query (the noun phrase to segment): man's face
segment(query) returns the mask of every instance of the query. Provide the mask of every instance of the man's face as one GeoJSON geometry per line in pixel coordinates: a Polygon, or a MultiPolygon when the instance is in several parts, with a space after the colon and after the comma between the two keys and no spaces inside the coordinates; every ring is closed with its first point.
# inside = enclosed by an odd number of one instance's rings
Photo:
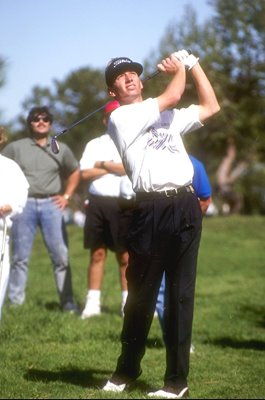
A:
{"type": "Polygon", "coordinates": [[[44,113],[44,114],[35,114],[31,122],[31,128],[32,132],[36,134],[45,136],[49,133],[51,126],[51,121],[49,117],[44,113]]]}
{"type": "Polygon", "coordinates": [[[110,94],[115,96],[116,99],[122,104],[129,104],[143,100],[141,94],[143,86],[141,81],[137,73],[133,71],[127,71],[117,76],[110,90],[110,94]]]}

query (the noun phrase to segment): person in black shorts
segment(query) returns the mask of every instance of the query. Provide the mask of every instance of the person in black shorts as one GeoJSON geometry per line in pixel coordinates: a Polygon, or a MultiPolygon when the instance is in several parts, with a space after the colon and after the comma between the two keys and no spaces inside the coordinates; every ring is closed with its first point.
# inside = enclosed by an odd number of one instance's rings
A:
{"type": "MultiPolygon", "coordinates": [[[[129,220],[127,211],[123,212],[123,208],[130,204],[130,200],[120,196],[121,186],[126,178],[125,171],[121,159],[113,142],[109,135],[105,134],[88,142],[80,161],[81,175],[82,179],[88,181],[88,195],[89,199],[86,211],[86,217],[84,229],[84,247],[90,250],[90,259],[88,267],[87,284],[88,289],[85,306],[81,315],[82,320],[101,314],[101,288],[104,276],[104,269],[107,257],[108,250],[115,252],[119,270],[120,282],[122,294],[121,303],[121,312],[123,316],[123,309],[127,296],[127,281],[125,275],[128,262],[128,253],[126,247],[127,224],[129,220]]],[[[117,101],[111,101],[105,106],[103,122],[106,126],[110,113],[120,105],[117,101]]]]}

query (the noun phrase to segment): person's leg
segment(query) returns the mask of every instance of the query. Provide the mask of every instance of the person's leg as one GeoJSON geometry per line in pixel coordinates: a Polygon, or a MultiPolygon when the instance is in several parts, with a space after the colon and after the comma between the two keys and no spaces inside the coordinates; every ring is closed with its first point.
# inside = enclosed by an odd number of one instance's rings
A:
{"type": "Polygon", "coordinates": [[[178,235],[172,235],[164,259],[166,267],[165,282],[165,309],[164,313],[166,354],[167,366],[164,378],[165,387],[173,388],[178,391],[187,386],[187,379],[189,371],[189,361],[191,341],[196,275],[197,259],[201,233],[201,225],[202,215],[197,200],[188,195],[177,200],[175,204],[175,228],[178,235]],[[177,213],[178,209],[183,209],[182,215],[177,213]]]}
{"type": "Polygon", "coordinates": [[[115,215],[116,210],[115,206],[116,202],[111,198],[106,198],[103,196],[96,196],[90,195],[89,205],[86,210],[86,218],[84,228],[84,249],[90,249],[90,261],[87,272],[87,284],[88,292],[86,298],[86,303],[81,318],[85,319],[91,316],[100,314],[101,311],[100,306],[101,287],[104,277],[104,270],[107,253],[107,248],[112,250],[113,244],[110,232],[111,223],[110,222],[110,215],[115,215]]]}
{"type": "Polygon", "coordinates": [[[100,299],[101,293],[101,288],[103,280],[104,274],[104,268],[107,255],[107,250],[104,248],[98,248],[96,249],[91,249],[90,256],[90,262],[88,267],[87,276],[87,286],[88,290],[86,298],[86,303],[83,311],[81,315],[81,319],[85,319],[95,315],[99,315],[101,312],[101,303],[100,299]]]}
{"type": "Polygon", "coordinates": [[[0,273],[0,320],[1,322],[2,310],[5,298],[8,282],[10,270],[9,248],[9,237],[7,234],[4,238],[3,232],[4,231],[0,230],[0,244],[1,248],[4,251],[3,256],[0,268],[1,268],[0,273]]]}
{"type": "Polygon", "coordinates": [[[57,291],[60,299],[60,304],[63,309],[69,305],[74,305],[73,294],[71,272],[68,255],[68,251],[67,234],[62,211],[59,209],[51,199],[46,199],[44,200],[38,200],[38,211],[39,215],[41,232],[52,262],[57,291]]]}
{"type": "Polygon", "coordinates": [[[25,299],[25,292],[28,275],[28,264],[30,256],[38,222],[37,218],[36,203],[35,199],[29,198],[22,213],[18,215],[14,218],[10,236],[11,240],[11,266],[8,290],[8,297],[11,304],[20,305],[24,303],[25,299]]]}
{"type": "Polygon", "coordinates": [[[140,375],[141,371],[140,363],[145,353],[146,340],[150,329],[154,314],[156,301],[162,274],[160,271],[161,265],[159,259],[154,256],[140,257],[130,256],[130,259],[126,274],[128,281],[128,294],[126,303],[124,309],[124,321],[121,335],[122,351],[117,363],[116,370],[113,376],[114,380],[119,379],[126,381],[134,380],[140,375]]]}
{"type": "Polygon", "coordinates": [[[159,320],[160,325],[161,327],[163,339],[164,339],[165,334],[164,319],[164,315],[165,291],[165,274],[163,274],[162,280],[160,286],[156,304],[156,310],[159,320]]]}
{"type": "Polygon", "coordinates": [[[140,364],[145,352],[146,341],[153,318],[157,296],[163,273],[161,262],[155,243],[153,225],[153,209],[152,202],[149,202],[143,206],[136,209],[133,218],[128,240],[129,246],[129,263],[126,271],[126,275],[128,284],[128,295],[124,310],[124,316],[121,340],[122,350],[117,362],[116,369],[111,379],[111,383],[119,384],[128,382],[137,378],[141,372],[141,368],[140,364]]]}
{"type": "Polygon", "coordinates": [[[104,276],[104,268],[107,255],[107,249],[103,248],[99,248],[95,249],[91,250],[90,258],[90,262],[88,267],[87,284],[88,289],[95,290],[100,290],[101,288],[104,276]]]}
{"type": "Polygon", "coordinates": [[[116,253],[116,256],[119,267],[120,280],[120,284],[122,293],[121,308],[121,313],[123,317],[124,315],[124,307],[127,299],[128,293],[128,288],[126,275],[126,271],[128,264],[129,255],[128,252],[124,252],[120,253],[116,253]]]}

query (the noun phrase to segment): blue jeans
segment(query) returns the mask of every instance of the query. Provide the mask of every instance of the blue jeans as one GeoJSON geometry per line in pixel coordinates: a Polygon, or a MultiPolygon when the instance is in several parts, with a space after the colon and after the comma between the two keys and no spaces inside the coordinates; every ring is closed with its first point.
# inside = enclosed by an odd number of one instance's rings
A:
{"type": "Polygon", "coordinates": [[[165,273],[163,273],[162,281],[161,282],[157,299],[156,306],[156,311],[158,315],[159,321],[162,330],[163,340],[165,335],[164,316],[164,312],[165,294],[165,273]]]}
{"type": "Polygon", "coordinates": [[[62,211],[57,207],[51,198],[42,199],[28,198],[27,202],[22,214],[17,215],[14,219],[11,231],[12,254],[11,259],[11,267],[9,283],[9,291],[8,296],[11,303],[16,304],[22,304],[25,300],[25,292],[28,275],[28,265],[33,243],[38,226],[39,227],[46,247],[52,262],[56,285],[62,307],[66,302],[72,302],[73,300],[71,273],[68,256],[67,235],[62,211]]]}

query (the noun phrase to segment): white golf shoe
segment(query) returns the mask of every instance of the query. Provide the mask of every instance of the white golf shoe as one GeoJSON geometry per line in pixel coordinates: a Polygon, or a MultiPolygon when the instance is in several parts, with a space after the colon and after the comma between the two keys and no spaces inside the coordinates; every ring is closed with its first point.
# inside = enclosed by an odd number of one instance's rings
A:
{"type": "Polygon", "coordinates": [[[125,382],[124,384],[117,385],[119,384],[112,383],[112,382],[108,380],[106,384],[102,389],[102,390],[110,392],[120,392],[124,391],[124,390],[126,386],[125,382]]]}
{"type": "Polygon", "coordinates": [[[154,392],[150,392],[148,393],[148,397],[152,397],[159,398],[164,399],[162,398],[169,399],[177,399],[184,398],[188,396],[188,387],[185,387],[175,392],[171,391],[169,390],[171,389],[166,390],[166,388],[164,388],[154,392]]]}

